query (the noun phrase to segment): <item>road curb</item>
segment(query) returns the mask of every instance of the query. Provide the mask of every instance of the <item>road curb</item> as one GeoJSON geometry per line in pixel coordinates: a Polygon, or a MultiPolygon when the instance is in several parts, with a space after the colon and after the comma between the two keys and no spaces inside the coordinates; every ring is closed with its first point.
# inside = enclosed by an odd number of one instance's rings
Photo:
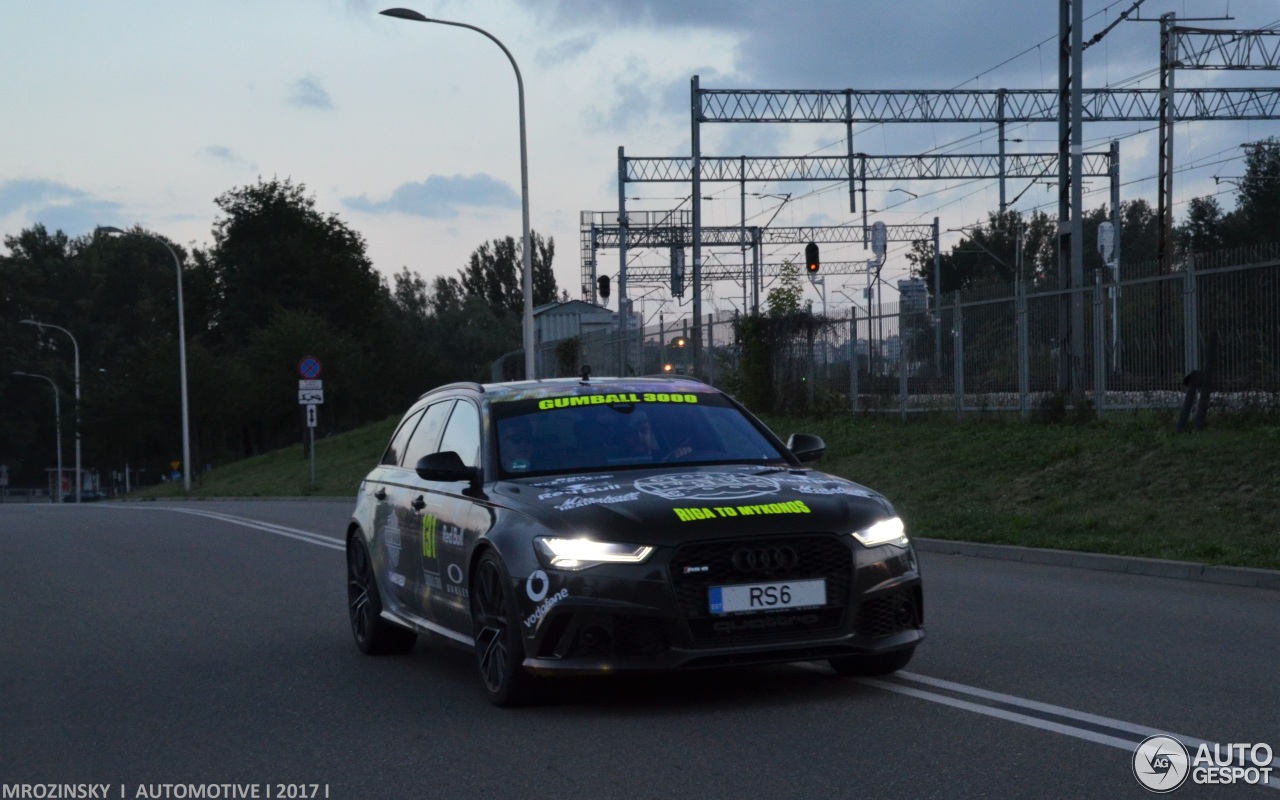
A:
{"type": "Polygon", "coordinates": [[[1276,590],[1280,590],[1280,571],[1250,568],[1218,566],[1187,562],[1005,545],[987,544],[918,537],[911,537],[918,551],[1058,566],[1214,583],[1219,584],[1276,590]]]}

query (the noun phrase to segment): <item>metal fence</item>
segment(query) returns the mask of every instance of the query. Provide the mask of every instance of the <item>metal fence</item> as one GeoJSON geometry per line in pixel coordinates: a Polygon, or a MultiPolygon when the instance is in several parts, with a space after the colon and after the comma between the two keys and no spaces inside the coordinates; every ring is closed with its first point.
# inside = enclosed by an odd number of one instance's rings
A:
{"type": "MultiPolygon", "coordinates": [[[[1066,291],[1014,286],[989,286],[944,297],[936,309],[888,305],[831,316],[805,315],[808,321],[770,343],[768,378],[772,410],[801,412],[840,410],[907,413],[921,411],[1015,411],[1027,415],[1046,402],[1088,403],[1100,414],[1109,409],[1174,408],[1182,403],[1186,375],[1212,369],[1215,406],[1276,408],[1280,402],[1280,258],[1240,265],[1218,254],[1204,270],[1190,257],[1172,274],[1152,274],[1112,283],[1103,271],[1089,276],[1088,285],[1066,291]],[[1068,335],[1072,303],[1079,303],[1083,340],[1072,348],[1068,335]]],[[[674,325],[650,326],[620,339],[616,331],[541,346],[539,354],[539,375],[577,375],[585,364],[596,374],[693,374],[694,330],[687,320],[674,325]]],[[[730,391],[741,391],[743,347],[735,314],[709,315],[702,326],[702,379],[730,391]]]]}

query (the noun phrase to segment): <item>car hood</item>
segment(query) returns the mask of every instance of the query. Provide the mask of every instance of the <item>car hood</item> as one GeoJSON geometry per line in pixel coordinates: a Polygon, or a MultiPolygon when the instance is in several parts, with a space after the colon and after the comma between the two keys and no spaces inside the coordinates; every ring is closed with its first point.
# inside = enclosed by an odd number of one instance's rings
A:
{"type": "Polygon", "coordinates": [[[651,545],[674,545],[698,539],[739,537],[801,531],[828,531],[845,533],[864,528],[894,513],[884,496],[845,479],[808,469],[719,465],[711,466],[620,471],[615,473],[548,476],[498,482],[492,487],[503,503],[535,519],[551,532],[562,535],[591,536],[651,545]]]}

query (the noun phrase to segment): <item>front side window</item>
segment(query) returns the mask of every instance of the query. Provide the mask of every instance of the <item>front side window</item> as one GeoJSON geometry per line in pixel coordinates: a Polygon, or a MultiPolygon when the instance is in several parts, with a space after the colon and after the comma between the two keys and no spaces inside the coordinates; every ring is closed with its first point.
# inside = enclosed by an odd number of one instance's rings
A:
{"type": "Polygon", "coordinates": [[[469,402],[461,401],[456,403],[438,448],[438,452],[454,451],[458,454],[464,464],[469,467],[477,467],[480,462],[480,421],[477,408],[469,402]]]}
{"type": "Polygon", "coordinates": [[[435,445],[455,400],[448,399],[429,406],[406,446],[403,464],[406,468],[414,469],[421,458],[436,451],[435,445]]]}

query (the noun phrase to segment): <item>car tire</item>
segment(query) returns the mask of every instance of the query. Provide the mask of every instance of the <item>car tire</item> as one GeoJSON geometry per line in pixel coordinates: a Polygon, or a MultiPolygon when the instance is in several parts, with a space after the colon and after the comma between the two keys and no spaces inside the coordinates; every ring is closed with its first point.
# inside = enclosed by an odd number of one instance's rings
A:
{"type": "Polygon", "coordinates": [[[523,668],[524,651],[514,595],[509,575],[501,559],[492,549],[483,554],[475,569],[470,594],[477,664],[481,679],[491,701],[495,706],[506,707],[527,704],[535,698],[537,679],[523,668]]]}
{"type": "Polygon", "coordinates": [[[914,646],[886,653],[862,656],[845,656],[828,659],[829,664],[836,673],[842,676],[872,676],[887,675],[903,668],[909,663],[914,653],[914,646]]]}
{"type": "Polygon", "coordinates": [[[357,533],[351,537],[347,549],[348,603],[353,635],[357,646],[361,652],[367,655],[401,655],[409,652],[416,642],[417,633],[381,619],[382,605],[375,578],[372,562],[363,538],[357,533]]]}

